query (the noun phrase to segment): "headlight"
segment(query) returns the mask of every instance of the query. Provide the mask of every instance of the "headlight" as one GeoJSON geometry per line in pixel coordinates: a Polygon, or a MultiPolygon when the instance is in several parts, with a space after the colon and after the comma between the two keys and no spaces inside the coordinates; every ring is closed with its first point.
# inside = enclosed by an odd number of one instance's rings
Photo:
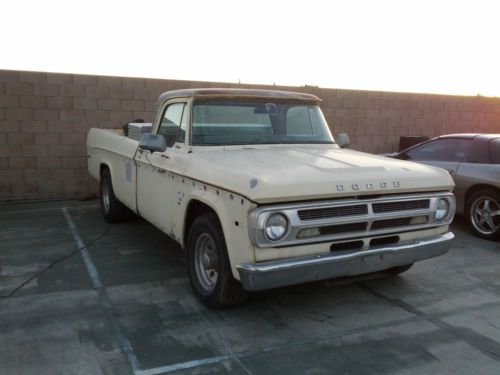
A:
{"type": "Polygon", "coordinates": [[[287,231],[288,227],[288,220],[283,214],[279,213],[275,213],[270,215],[267,219],[265,223],[265,234],[268,239],[272,241],[276,241],[282,239],[285,235],[287,231]]]}
{"type": "Polygon", "coordinates": [[[435,217],[436,221],[441,221],[445,219],[448,215],[450,211],[450,205],[447,199],[441,198],[440,198],[437,203],[435,214],[435,217]]]}

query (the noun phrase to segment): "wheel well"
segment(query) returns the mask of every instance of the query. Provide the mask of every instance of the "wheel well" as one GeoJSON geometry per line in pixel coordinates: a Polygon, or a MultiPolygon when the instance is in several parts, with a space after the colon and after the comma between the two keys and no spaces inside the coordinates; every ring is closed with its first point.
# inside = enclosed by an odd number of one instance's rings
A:
{"type": "Polygon", "coordinates": [[[212,208],[206,204],[198,200],[192,199],[189,204],[186,213],[185,222],[183,234],[183,244],[187,244],[187,238],[192,225],[195,219],[201,215],[208,213],[212,213],[216,214],[212,208]]]}
{"type": "Polygon", "coordinates": [[[475,193],[476,191],[484,189],[489,189],[494,191],[498,194],[500,195],[500,189],[494,186],[486,184],[479,184],[471,186],[466,192],[465,197],[465,209],[468,206],[471,195],[475,193]]]}
{"type": "Polygon", "coordinates": [[[105,164],[103,162],[100,166],[99,172],[99,176],[101,176],[104,171],[104,170],[108,169],[109,171],[109,167],[105,164]]]}

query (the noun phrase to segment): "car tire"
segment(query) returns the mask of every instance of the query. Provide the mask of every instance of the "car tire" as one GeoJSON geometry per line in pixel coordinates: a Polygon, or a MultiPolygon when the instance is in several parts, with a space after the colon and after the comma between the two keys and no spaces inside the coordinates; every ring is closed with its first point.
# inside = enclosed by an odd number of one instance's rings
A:
{"type": "Polygon", "coordinates": [[[500,238],[500,194],[493,189],[485,188],[475,192],[468,198],[466,208],[466,219],[471,229],[476,236],[490,240],[496,240],[500,238]]]}
{"type": "Polygon", "coordinates": [[[392,276],[395,276],[407,271],[408,270],[413,266],[413,263],[405,265],[404,265],[391,268],[384,272],[392,276]]]}
{"type": "Polygon", "coordinates": [[[236,306],[245,302],[248,297],[249,293],[243,289],[240,282],[234,279],[231,268],[224,237],[220,223],[216,215],[212,213],[208,213],[202,215],[195,219],[189,232],[187,243],[187,261],[188,273],[191,286],[194,293],[201,303],[210,308],[214,309],[218,309],[236,306]]]}
{"type": "Polygon", "coordinates": [[[100,184],[100,201],[101,211],[106,221],[111,222],[121,222],[130,219],[133,215],[132,211],[131,211],[117,199],[114,193],[111,176],[109,169],[105,168],[101,173],[100,184]]]}

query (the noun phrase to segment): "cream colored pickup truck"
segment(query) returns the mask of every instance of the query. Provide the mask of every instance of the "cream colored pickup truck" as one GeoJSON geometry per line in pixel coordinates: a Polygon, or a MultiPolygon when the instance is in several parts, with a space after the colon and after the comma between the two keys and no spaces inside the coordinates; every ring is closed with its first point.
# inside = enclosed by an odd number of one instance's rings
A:
{"type": "Polygon", "coordinates": [[[309,94],[262,90],[216,89],[194,89],[165,92],[159,99],[156,117],[150,133],[143,135],[140,141],[102,129],[90,129],[87,142],[89,171],[100,183],[100,197],[103,216],[110,222],[121,220],[131,212],[143,217],[175,240],[186,250],[189,278],[194,292],[201,302],[212,308],[221,308],[244,302],[248,292],[313,281],[383,271],[388,274],[398,274],[408,269],[414,262],[445,254],[454,235],[448,230],[455,211],[455,200],[451,192],[454,185],[449,173],[441,169],[354,151],[343,148],[349,141],[345,135],[338,136],[336,143],[318,105],[320,98],[309,94]]]}

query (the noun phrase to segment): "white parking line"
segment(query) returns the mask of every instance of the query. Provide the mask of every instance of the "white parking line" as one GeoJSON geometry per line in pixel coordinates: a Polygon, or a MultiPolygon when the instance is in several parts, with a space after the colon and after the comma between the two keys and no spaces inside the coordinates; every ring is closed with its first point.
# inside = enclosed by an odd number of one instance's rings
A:
{"type": "Polygon", "coordinates": [[[123,333],[113,313],[111,301],[104,288],[97,270],[93,262],[90,254],[87,250],[83,241],[77,230],[73,220],[66,207],[61,208],[74,240],[78,249],[82,249],[80,253],[84,262],[94,287],[98,292],[100,303],[111,325],[115,335],[115,338],[123,352],[124,352],[131,367],[135,374],[140,368],[138,359],[129,340],[123,333]]]}
{"type": "Polygon", "coordinates": [[[232,360],[235,355],[225,355],[221,356],[213,357],[203,359],[173,364],[149,369],[145,370],[141,370],[135,371],[135,375],[156,375],[165,374],[180,370],[193,368],[210,364],[217,363],[227,360],[232,360]]]}
{"type": "MultiPolygon", "coordinates": [[[[4,215],[22,213],[33,213],[43,211],[57,210],[60,208],[58,207],[47,207],[43,208],[39,208],[20,210],[0,211],[0,215],[4,215]]],[[[71,207],[71,209],[95,208],[99,207],[99,204],[93,204],[91,205],[84,205],[71,207]]]]}

